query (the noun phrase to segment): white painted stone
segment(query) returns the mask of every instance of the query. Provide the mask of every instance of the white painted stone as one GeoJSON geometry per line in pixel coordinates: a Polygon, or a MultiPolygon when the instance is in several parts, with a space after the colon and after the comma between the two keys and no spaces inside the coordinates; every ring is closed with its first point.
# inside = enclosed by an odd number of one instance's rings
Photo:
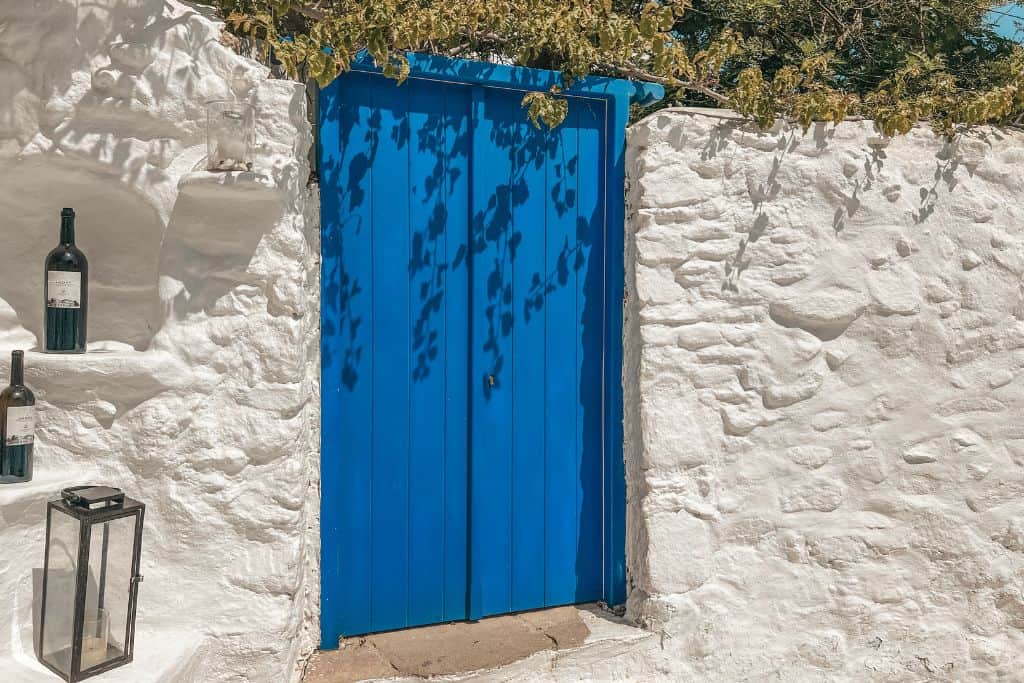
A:
{"type": "Polygon", "coordinates": [[[889,140],[876,135],[870,122],[852,121],[808,131],[780,123],[767,133],[722,111],[661,111],[631,128],[627,160],[630,175],[645,182],[630,185],[630,215],[658,213],[658,231],[673,235],[679,252],[663,251],[639,265],[627,258],[629,285],[657,297],[628,297],[625,354],[635,360],[637,405],[627,407],[631,593],[627,615],[662,634],[664,656],[637,678],[675,680],[1016,680],[1024,660],[1024,468],[1024,388],[1014,379],[1024,365],[1020,273],[1024,273],[1023,133],[1011,130],[980,130],[952,146],[923,127],[889,140]],[[695,257],[707,241],[752,229],[751,211],[769,218],[743,250],[743,270],[695,257]],[[650,345],[646,329],[691,328],[665,337],[665,346],[650,345]],[[714,486],[705,498],[694,492],[694,471],[714,486]]]}
{"type": "Polygon", "coordinates": [[[939,459],[939,455],[931,448],[926,445],[917,445],[903,452],[903,459],[909,464],[913,465],[931,463],[935,462],[939,459]]]}
{"type": "Polygon", "coordinates": [[[790,447],[786,453],[790,460],[794,462],[810,469],[816,469],[827,463],[832,458],[832,451],[828,447],[809,445],[790,447]]]}
{"type": "Polygon", "coordinates": [[[61,206],[78,209],[78,242],[91,260],[90,353],[84,356],[27,355],[27,381],[40,400],[35,482],[0,488],[0,680],[21,683],[55,680],[35,663],[32,653],[32,572],[42,561],[45,502],[66,485],[99,482],[119,486],[147,504],[135,663],[102,679],[127,683],[248,681],[274,683],[298,680],[302,660],[318,640],[318,259],[316,198],[307,188],[309,135],[302,85],[268,79],[266,69],[219,44],[222,26],[176,0],[0,1],[0,371],[0,384],[6,383],[10,350],[35,346],[41,330],[41,264],[56,241],[61,206]],[[205,174],[205,97],[233,95],[256,105],[258,147],[254,174],[205,174]]]}
{"type": "Polygon", "coordinates": [[[780,498],[780,507],[784,513],[798,512],[808,510],[816,510],[822,512],[830,512],[840,507],[843,499],[843,491],[841,487],[827,479],[818,479],[809,481],[796,487],[784,490],[780,498]]]}
{"type": "Polygon", "coordinates": [[[775,302],[768,309],[773,320],[785,327],[802,329],[825,341],[840,337],[849,325],[860,316],[866,305],[862,293],[852,289],[834,287],[823,290],[815,288],[775,302]]]}
{"type": "Polygon", "coordinates": [[[706,581],[710,573],[711,544],[708,534],[706,522],[685,511],[672,512],[654,512],[646,520],[647,550],[645,571],[640,588],[649,594],[666,593],[684,593],[697,588],[706,581]],[[685,547],[685,555],[679,551],[685,547]]]}

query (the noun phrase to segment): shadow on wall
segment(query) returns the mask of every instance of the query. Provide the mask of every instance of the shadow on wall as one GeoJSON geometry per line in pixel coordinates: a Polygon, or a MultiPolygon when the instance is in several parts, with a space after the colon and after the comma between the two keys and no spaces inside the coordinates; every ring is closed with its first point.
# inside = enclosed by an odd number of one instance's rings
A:
{"type": "Polygon", "coordinates": [[[214,304],[229,292],[247,284],[260,285],[265,279],[246,272],[261,240],[280,219],[284,211],[278,192],[263,185],[250,173],[213,176],[210,182],[182,186],[170,218],[160,256],[160,297],[164,316],[180,320],[199,312],[215,315],[214,304]],[[224,210],[225,196],[234,193],[242,193],[242,200],[229,202],[230,210],[224,210]]]}
{"type": "MultiPolygon", "coordinates": [[[[131,137],[141,142],[179,134],[173,125],[160,120],[156,112],[165,100],[179,100],[191,95],[196,86],[188,80],[195,75],[185,69],[149,68],[155,56],[154,43],[170,33],[175,24],[188,24],[189,13],[166,18],[164,0],[95,0],[76,2],[25,3],[20,0],[0,0],[0,14],[4,19],[4,30],[0,35],[0,147],[16,153],[38,133],[76,148],[76,155],[116,163],[125,161],[125,153],[132,144],[131,137]],[[74,106],[64,98],[79,87],[71,82],[76,70],[92,71],[91,86],[74,106]],[[120,139],[115,150],[89,136],[89,147],[82,146],[85,133],[111,133],[120,139]],[[97,68],[95,59],[102,54],[108,63],[97,68]]],[[[181,32],[172,50],[197,56],[207,45],[187,30],[181,32]]],[[[127,174],[136,174],[141,168],[135,165],[127,174]]]]}
{"type": "MultiPolygon", "coordinates": [[[[736,142],[737,136],[747,136],[758,141],[752,145],[766,152],[774,152],[770,169],[762,180],[747,178],[747,192],[751,207],[751,217],[735,251],[725,259],[721,287],[722,292],[739,293],[742,274],[750,265],[747,249],[772,231],[772,222],[769,207],[783,189],[778,177],[789,156],[797,150],[806,134],[796,128],[783,136],[781,122],[769,131],[762,131],[749,122],[724,120],[710,132],[708,141],[701,153],[701,162],[711,165],[720,154],[729,154],[730,143],[736,142]]],[[[879,136],[868,137],[867,144],[859,156],[842,160],[842,173],[848,181],[848,186],[832,185],[821,189],[836,206],[831,226],[835,236],[840,238],[864,206],[864,201],[872,194],[891,203],[901,201],[904,190],[900,184],[882,183],[881,176],[887,157],[886,149],[892,140],[879,136]]],[[[917,187],[915,198],[910,200],[910,216],[915,224],[926,223],[935,210],[942,190],[947,194],[954,193],[958,185],[956,173],[963,166],[973,175],[974,166],[971,162],[973,147],[991,145],[998,135],[984,134],[966,142],[962,139],[945,143],[934,155],[935,168],[932,180],[917,187]]],[[[815,152],[822,153],[827,150],[836,130],[828,124],[820,123],[813,125],[808,133],[813,136],[815,152]]],[[[687,149],[681,137],[676,143],[682,151],[687,149]]]]}
{"type": "MultiPolygon", "coordinates": [[[[10,304],[17,317],[16,323],[36,336],[37,341],[42,338],[43,266],[47,253],[59,243],[59,210],[66,205],[77,209],[76,241],[90,261],[90,341],[116,340],[145,350],[158,327],[157,262],[164,227],[152,207],[129,188],[123,187],[116,179],[68,162],[48,158],[15,163],[0,173],[0,220],[3,236],[3,276],[0,280],[0,298],[10,304]]],[[[16,322],[0,320],[0,329],[16,322]]]]}

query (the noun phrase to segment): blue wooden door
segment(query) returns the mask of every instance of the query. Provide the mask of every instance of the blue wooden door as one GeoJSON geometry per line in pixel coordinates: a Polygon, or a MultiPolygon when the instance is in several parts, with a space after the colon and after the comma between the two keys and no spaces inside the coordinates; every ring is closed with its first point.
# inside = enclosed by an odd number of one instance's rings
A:
{"type": "Polygon", "coordinates": [[[401,86],[369,70],[347,73],[321,94],[321,173],[323,250],[322,621],[324,647],[336,647],[338,637],[580,602],[622,599],[624,587],[620,406],[618,398],[621,272],[621,165],[608,155],[622,139],[608,129],[623,117],[621,96],[572,96],[566,123],[553,131],[532,126],[520,104],[524,93],[552,74],[490,66],[483,76],[472,63],[416,58],[413,77],[401,86]],[[609,202],[609,179],[619,182],[609,202]]]}

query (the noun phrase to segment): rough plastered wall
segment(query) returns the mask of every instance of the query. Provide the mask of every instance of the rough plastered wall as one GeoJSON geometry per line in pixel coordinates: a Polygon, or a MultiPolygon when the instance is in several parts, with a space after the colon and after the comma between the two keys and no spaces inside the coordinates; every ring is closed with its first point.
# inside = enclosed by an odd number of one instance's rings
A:
{"type": "Polygon", "coordinates": [[[41,335],[42,260],[56,242],[60,207],[78,209],[78,242],[91,261],[90,353],[82,357],[27,354],[27,383],[35,390],[39,408],[34,482],[0,487],[0,675],[5,683],[51,680],[32,655],[33,607],[42,560],[45,504],[64,486],[86,483],[114,484],[147,504],[135,662],[103,680],[184,682],[243,681],[278,683],[296,679],[299,662],[317,641],[318,589],[318,203],[307,188],[310,136],[301,84],[267,79],[267,70],[221,45],[221,25],[175,0],[0,0],[0,372],[6,385],[10,349],[35,347],[41,335]],[[225,97],[251,101],[258,109],[255,173],[204,173],[206,100],[225,97]]]}
{"type": "Polygon", "coordinates": [[[628,613],[661,633],[667,670],[705,680],[1021,680],[1024,639],[1024,377],[1024,133],[989,128],[949,143],[922,127],[891,141],[877,135],[868,121],[813,127],[806,133],[785,124],[766,132],[733,117],[698,111],[662,111],[633,127],[629,140],[630,200],[626,364],[631,594],[628,613]]]}

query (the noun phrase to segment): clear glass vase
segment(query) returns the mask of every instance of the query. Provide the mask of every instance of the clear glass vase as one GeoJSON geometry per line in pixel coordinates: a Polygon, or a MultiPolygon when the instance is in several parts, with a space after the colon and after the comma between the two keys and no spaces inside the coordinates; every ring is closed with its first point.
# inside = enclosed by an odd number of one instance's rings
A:
{"type": "Polygon", "coordinates": [[[84,620],[81,662],[81,669],[85,670],[102,664],[111,659],[109,649],[110,623],[110,615],[105,609],[99,608],[90,613],[84,620]]]}
{"type": "Polygon", "coordinates": [[[226,100],[218,100],[207,103],[207,170],[212,171],[253,171],[254,144],[255,110],[251,105],[241,102],[226,100]]]}

